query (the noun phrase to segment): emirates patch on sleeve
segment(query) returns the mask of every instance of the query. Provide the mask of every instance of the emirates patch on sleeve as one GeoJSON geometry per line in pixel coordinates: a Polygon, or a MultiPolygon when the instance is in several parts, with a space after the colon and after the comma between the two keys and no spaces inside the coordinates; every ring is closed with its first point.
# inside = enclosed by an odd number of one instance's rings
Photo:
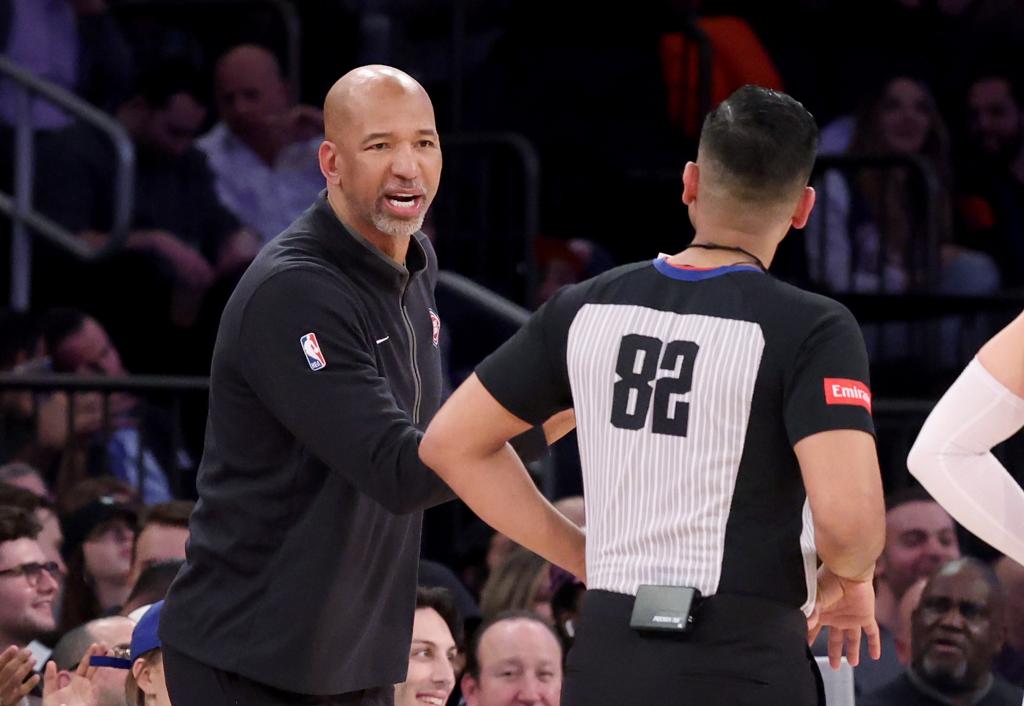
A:
{"type": "Polygon", "coordinates": [[[860,381],[842,378],[824,378],[824,385],[825,402],[829,405],[850,405],[864,407],[870,414],[872,396],[868,387],[860,381]]]}

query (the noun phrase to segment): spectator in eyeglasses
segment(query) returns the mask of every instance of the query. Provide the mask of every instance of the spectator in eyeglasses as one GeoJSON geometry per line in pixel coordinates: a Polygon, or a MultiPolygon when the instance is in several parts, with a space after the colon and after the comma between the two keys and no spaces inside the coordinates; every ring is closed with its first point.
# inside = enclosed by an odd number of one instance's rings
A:
{"type": "MultiPolygon", "coordinates": [[[[113,616],[90,621],[64,635],[55,646],[51,658],[56,664],[58,670],[68,672],[75,670],[83,659],[87,658],[91,644],[99,643],[109,647],[108,654],[116,658],[127,658],[130,654],[130,644],[135,622],[127,617],[113,616]]],[[[126,677],[128,673],[124,670],[107,667],[98,668],[91,680],[94,701],[88,706],[124,706],[126,677]]]]}
{"type": "Polygon", "coordinates": [[[127,651],[122,644],[111,650],[102,643],[95,643],[90,646],[73,674],[66,671],[58,672],[56,664],[52,661],[47,664],[45,673],[42,706],[97,706],[100,702],[102,676],[105,671],[124,670],[124,687],[116,702],[120,706],[171,706],[163,670],[162,645],[157,633],[163,600],[149,608],[134,627],[127,651]]]}
{"type": "Polygon", "coordinates": [[[55,628],[54,605],[59,589],[57,565],[47,560],[37,540],[40,530],[39,524],[30,513],[18,508],[0,506],[0,706],[18,706],[39,680],[33,673],[35,660],[26,648],[29,643],[55,628]]]}
{"type": "Polygon", "coordinates": [[[0,481],[0,506],[7,506],[20,508],[32,514],[41,527],[40,533],[37,540],[45,555],[47,561],[56,563],[62,576],[66,571],[61,552],[63,541],[63,534],[60,522],[54,505],[47,499],[21,487],[9,484],[5,481],[0,481]]]}
{"type": "Polygon", "coordinates": [[[1019,706],[1024,698],[1024,691],[992,673],[993,662],[1005,640],[1005,597],[997,579],[991,569],[977,559],[963,558],[945,564],[925,587],[919,604],[912,614],[911,633],[912,662],[907,672],[862,701],[860,706],[1019,706]]]}

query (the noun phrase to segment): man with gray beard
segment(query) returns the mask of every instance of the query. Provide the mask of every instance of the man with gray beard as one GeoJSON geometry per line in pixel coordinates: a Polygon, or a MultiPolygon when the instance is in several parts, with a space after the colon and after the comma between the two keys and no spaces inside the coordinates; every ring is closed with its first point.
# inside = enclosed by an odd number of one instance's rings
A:
{"type": "Polygon", "coordinates": [[[1000,651],[1006,635],[1004,594],[992,570],[977,559],[965,558],[946,563],[925,587],[919,604],[912,614],[911,664],[906,673],[858,703],[863,706],[1020,706],[1024,700],[1024,692],[992,673],[993,660],[1000,651]]]}
{"type": "Polygon", "coordinates": [[[389,66],[365,66],[347,73],[329,90],[324,107],[325,138],[317,157],[327,187],[305,213],[262,249],[237,286],[222,316],[213,357],[206,443],[197,481],[199,500],[192,515],[186,563],[169,591],[160,626],[165,673],[172,702],[181,705],[242,703],[251,706],[299,704],[391,705],[395,684],[405,680],[413,619],[422,509],[451,498],[448,488],[418,459],[419,438],[441,402],[440,323],[433,296],[438,263],[420,228],[440,181],[441,151],[430,98],[416,80],[389,66]]]}

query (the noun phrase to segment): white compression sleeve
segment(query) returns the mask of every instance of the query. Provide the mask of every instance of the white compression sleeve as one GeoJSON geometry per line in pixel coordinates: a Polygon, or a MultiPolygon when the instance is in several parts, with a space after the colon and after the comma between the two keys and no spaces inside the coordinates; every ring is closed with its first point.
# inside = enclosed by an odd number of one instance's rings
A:
{"type": "Polygon", "coordinates": [[[1014,434],[1024,425],[1024,400],[1014,394],[993,377],[975,357],[946,393],[928,417],[909,455],[907,467],[939,504],[969,531],[1019,563],[1024,563],[1024,491],[991,453],[991,448],[1014,434]]]}

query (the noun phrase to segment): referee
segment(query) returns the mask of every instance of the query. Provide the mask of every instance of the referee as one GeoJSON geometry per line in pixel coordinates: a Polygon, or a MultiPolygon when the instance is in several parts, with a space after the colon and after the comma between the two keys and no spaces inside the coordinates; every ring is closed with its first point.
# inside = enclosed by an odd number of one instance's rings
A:
{"type": "Polygon", "coordinates": [[[682,197],[696,232],[693,242],[676,255],[628,265],[558,292],[512,339],[482,363],[434,417],[420,448],[421,456],[488,524],[588,581],[589,588],[567,668],[563,705],[642,704],[817,704],[821,681],[807,648],[808,626],[831,625],[830,654],[836,665],[844,647],[852,664],[864,628],[873,657],[879,650],[870,577],[885,537],[882,490],[874,443],[866,351],[856,321],[841,304],[776,281],[765,271],[787,230],[804,226],[816,198],[808,184],[817,146],[817,125],[803,106],[782,93],[748,86],[731,95],[704,122],[696,163],[685,165],[682,197]],[[587,538],[542,498],[505,441],[568,407],[575,409],[587,507],[587,538]]]}

